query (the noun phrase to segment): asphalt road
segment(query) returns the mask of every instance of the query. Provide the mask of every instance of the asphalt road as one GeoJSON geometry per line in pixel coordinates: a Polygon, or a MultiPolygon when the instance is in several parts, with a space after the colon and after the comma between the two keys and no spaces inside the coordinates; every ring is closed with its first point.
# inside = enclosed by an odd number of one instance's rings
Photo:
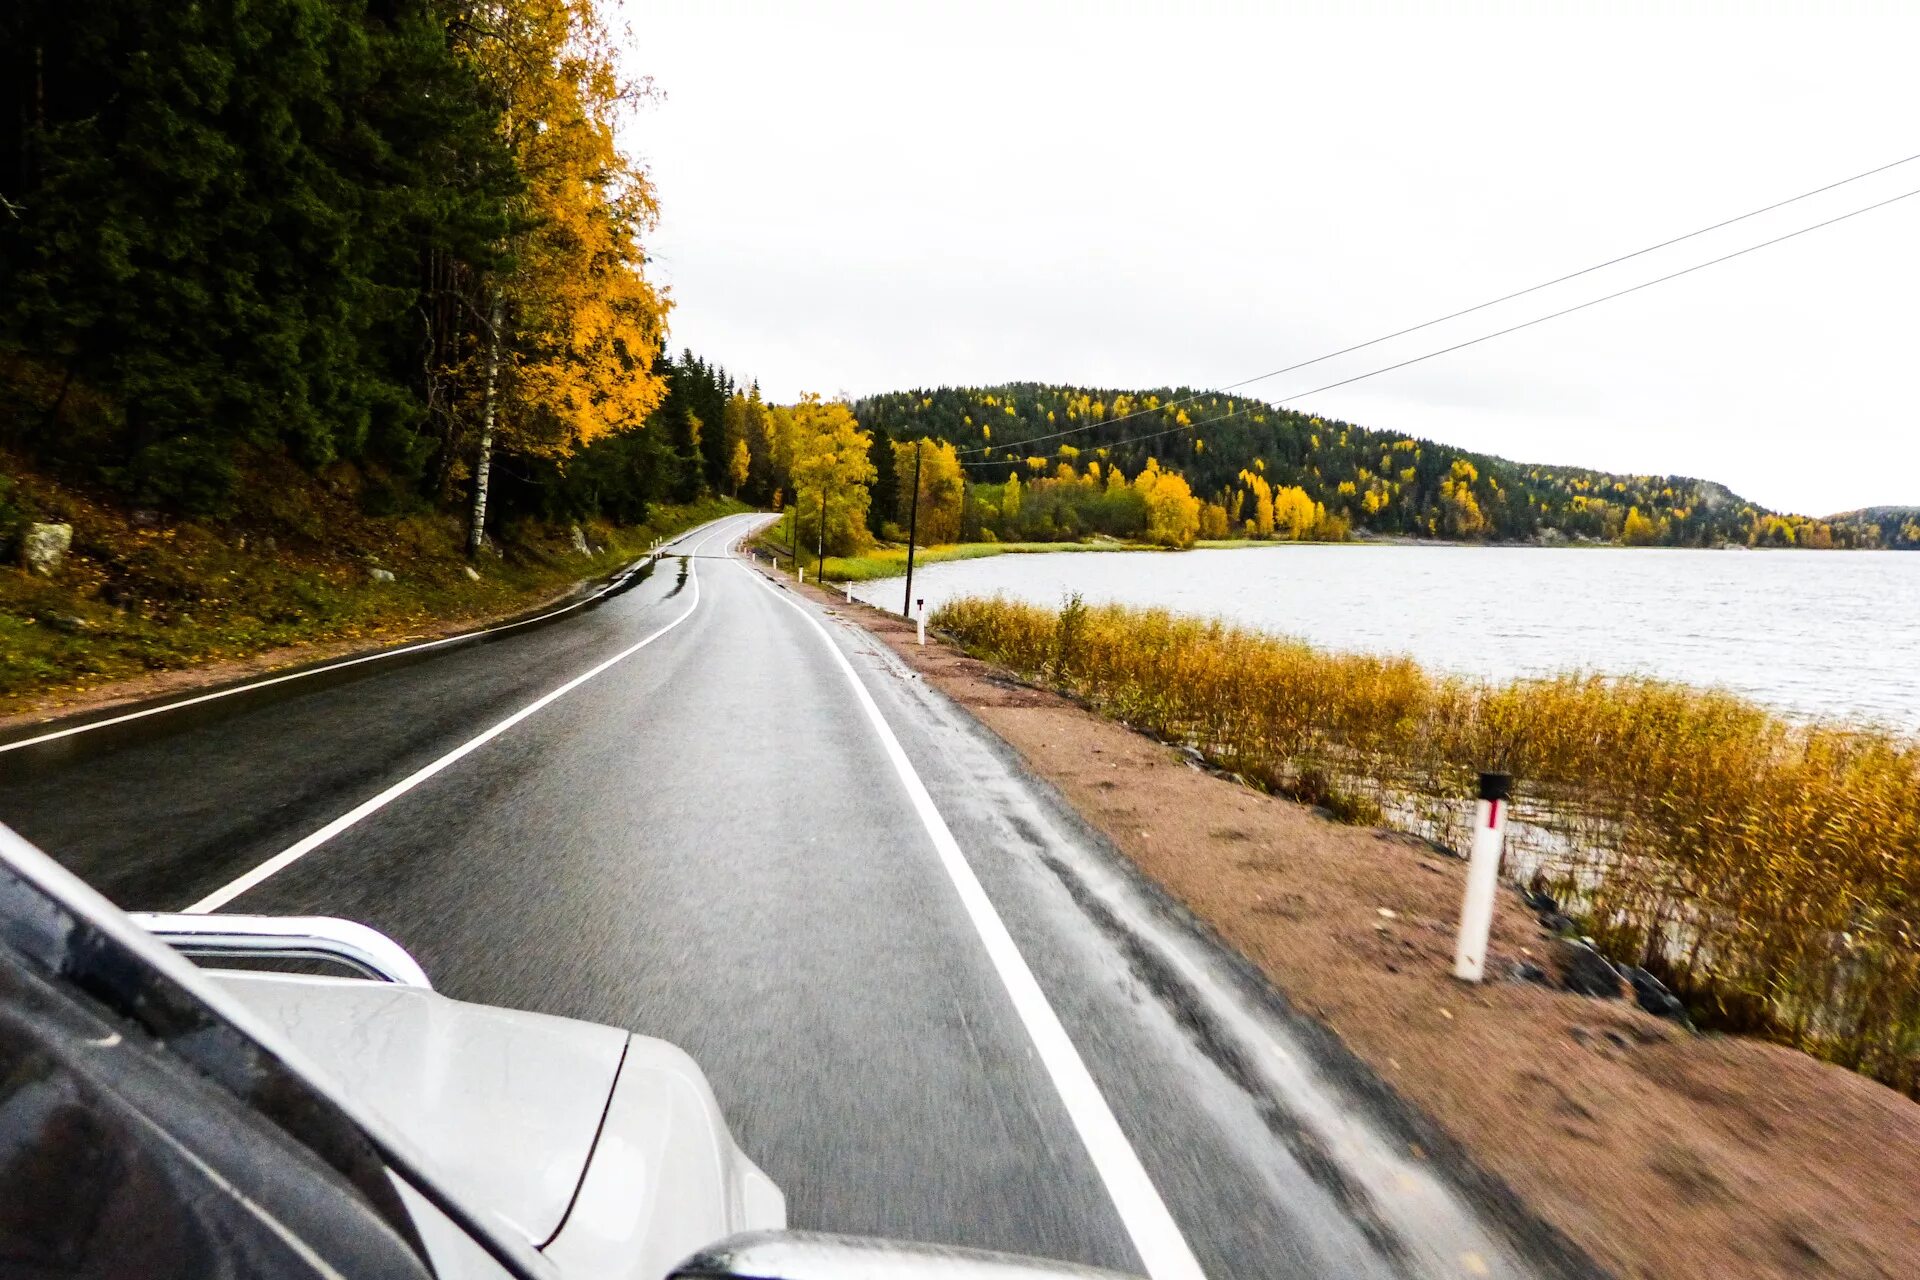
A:
{"type": "Polygon", "coordinates": [[[554,622],[0,754],[0,817],[128,909],[177,910],[204,900],[290,848],[312,847],[229,901],[235,910],[344,915],[392,934],[418,958],[445,995],[627,1026],[683,1045],[707,1070],[741,1145],[787,1192],[792,1225],[995,1248],[1177,1277],[1185,1249],[1208,1278],[1530,1274],[1514,1247],[1323,1072],[1232,966],[1139,893],[1103,846],[979,728],[854,629],[769,582],[729,553],[756,516],[696,529],[671,549],[692,555],[684,584],[672,558],[633,588],[554,622]],[[1163,1203],[1173,1240],[1157,1258],[1141,1257],[1163,1203]],[[448,763],[447,755],[564,686],[566,690],[448,763]],[[1085,1076],[1076,1082],[1043,1024],[1052,1016],[1085,1076]],[[1008,964],[1033,976],[1025,1003],[1008,964]],[[1015,955],[993,951],[996,921],[1015,955]],[[1099,1113],[1119,1122],[1102,1146],[1099,1113]]]}

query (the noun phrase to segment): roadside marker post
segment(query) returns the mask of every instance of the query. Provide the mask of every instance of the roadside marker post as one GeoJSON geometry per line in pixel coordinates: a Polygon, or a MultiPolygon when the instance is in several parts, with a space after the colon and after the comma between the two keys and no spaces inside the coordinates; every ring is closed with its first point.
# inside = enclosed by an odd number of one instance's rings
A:
{"type": "Polygon", "coordinates": [[[915,601],[915,612],[917,624],[917,636],[919,645],[925,647],[925,629],[926,623],[924,597],[915,601]]]}
{"type": "Polygon", "coordinates": [[[804,585],[804,565],[796,564],[797,580],[800,585],[804,585]]]}
{"type": "Polygon", "coordinates": [[[848,603],[853,602],[853,579],[847,579],[843,584],[845,591],[845,598],[848,603]]]}
{"type": "Polygon", "coordinates": [[[915,547],[917,540],[917,510],[920,487],[921,457],[924,440],[915,440],[915,468],[908,534],[906,566],[906,581],[903,596],[903,614],[912,598],[912,587],[915,563],[915,547]]]}
{"type": "Polygon", "coordinates": [[[1512,790],[1512,776],[1501,772],[1484,772],[1479,775],[1479,797],[1476,807],[1475,826],[1454,962],[1454,977],[1477,984],[1483,980],[1507,816],[1512,790]]]}

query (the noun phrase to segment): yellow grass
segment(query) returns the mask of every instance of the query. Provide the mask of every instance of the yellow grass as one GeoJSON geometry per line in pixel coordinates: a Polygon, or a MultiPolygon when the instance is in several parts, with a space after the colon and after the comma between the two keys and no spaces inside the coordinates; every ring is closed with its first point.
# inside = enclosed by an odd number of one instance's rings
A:
{"type": "Polygon", "coordinates": [[[1084,698],[1100,710],[1202,752],[1260,785],[1462,847],[1475,772],[1503,768],[1518,780],[1508,869],[1538,874],[1609,953],[1666,978],[1706,1025],[1776,1038],[1920,1096],[1920,740],[1841,724],[1794,722],[1732,695],[1645,679],[1574,674],[1501,683],[1432,674],[1408,659],[1339,654],[1213,621],[1070,601],[1059,611],[991,598],[947,603],[931,619],[971,651],[1084,698]]]}

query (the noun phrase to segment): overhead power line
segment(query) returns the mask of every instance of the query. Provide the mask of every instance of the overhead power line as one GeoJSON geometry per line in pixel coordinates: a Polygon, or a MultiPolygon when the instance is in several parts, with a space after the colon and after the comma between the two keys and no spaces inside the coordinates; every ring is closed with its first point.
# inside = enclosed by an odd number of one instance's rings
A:
{"type": "MultiPolygon", "coordinates": [[[[1505,328],[1276,400],[1275,405],[1299,400],[1467,348],[1623,297],[1731,260],[1919,195],[1920,187],[1693,265],[1505,328]]],[[[1231,409],[1226,413],[1182,425],[1110,442],[1108,447],[1158,438],[1187,431],[1242,414],[1247,410],[1231,409]]],[[[1008,461],[981,461],[961,464],[970,467],[1010,465],[1008,461]]],[[[1051,437],[1041,437],[1007,446],[1013,450],[1051,437]]]]}
{"type": "MultiPolygon", "coordinates": [[[[1315,365],[1451,321],[1611,267],[1836,189],[1920,159],[1917,153],[1634,251],[1450,313],[1284,367],[1159,405],[1094,424],[1087,424],[1031,438],[1022,444],[1035,444],[1161,412],[1315,365]]],[[[990,451],[993,446],[979,446],[956,451],[962,456],[990,451]]]]}

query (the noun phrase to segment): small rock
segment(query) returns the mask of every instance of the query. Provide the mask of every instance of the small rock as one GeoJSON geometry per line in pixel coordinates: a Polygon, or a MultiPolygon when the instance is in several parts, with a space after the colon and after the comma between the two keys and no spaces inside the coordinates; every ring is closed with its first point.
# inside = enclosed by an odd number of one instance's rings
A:
{"type": "Polygon", "coordinates": [[[463,567],[466,575],[471,581],[478,582],[481,580],[481,575],[471,564],[463,567]]]}
{"type": "Polygon", "coordinates": [[[583,555],[591,555],[591,549],[581,528],[577,523],[570,527],[570,535],[573,549],[577,553],[583,555]]]}
{"type": "Polygon", "coordinates": [[[152,529],[159,526],[160,520],[158,511],[148,509],[134,509],[129,514],[129,525],[136,529],[152,529]]]}
{"type": "Polygon", "coordinates": [[[1633,990],[1636,1001],[1643,1010],[1655,1016],[1675,1022],[1691,1030],[1692,1024],[1684,1003],[1647,970],[1633,966],[1621,966],[1620,971],[1633,990]]]}
{"type": "Polygon", "coordinates": [[[1545,969],[1536,964],[1522,961],[1512,963],[1509,968],[1509,975],[1512,981],[1533,983],[1544,986],[1552,986],[1551,980],[1545,969]]]}
{"type": "Polygon", "coordinates": [[[1398,913],[1391,909],[1383,907],[1377,908],[1377,914],[1384,919],[1389,920],[1393,920],[1398,918],[1398,913]]]}
{"type": "Polygon", "coordinates": [[[1562,988],[1574,993],[1604,999],[1618,999],[1624,995],[1626,987],[1618,971],[1596,951],[1585,943],[1569,939],[1560,939],[1555,942],[1551,955],[1552,967],[1562,988]]]}
{"type": "Polygon", "coordinates": [[[94,630],[93,624],[87,620],[76,615],[56,614],[41,614],[38,620],[49,629],[65,634],[78,634],[94,630]]]}
{"type": "Polygon", "coordinates": [[[1557,934],[1573,934],[1577,927],[1574,921],[1568,916],[1558,913],[1552,913],[1539,916],[1539,923],[1550,932],[1557,934]]]}
{"type": "Polygon", "coordinates": [[[395,575],[389,570],[378,567],[374,567],[369,570],[370,579],[377,583],[391,583],[395,581],[395,575]]]}
{"type": "Polygon", "coordinates": [[[29,525],[21,544],[22,562],[31,571],[49,577],[58,572],[71,547],[73,531],[71,525],[63,523],[34,523],[29,525]]]}
{"type": "Polygon", "coordinates": [[[277,552],[277,540],[271,535],[266,535],[261,540],[260,546],[262,551],[269,554],[277,552]]]}

